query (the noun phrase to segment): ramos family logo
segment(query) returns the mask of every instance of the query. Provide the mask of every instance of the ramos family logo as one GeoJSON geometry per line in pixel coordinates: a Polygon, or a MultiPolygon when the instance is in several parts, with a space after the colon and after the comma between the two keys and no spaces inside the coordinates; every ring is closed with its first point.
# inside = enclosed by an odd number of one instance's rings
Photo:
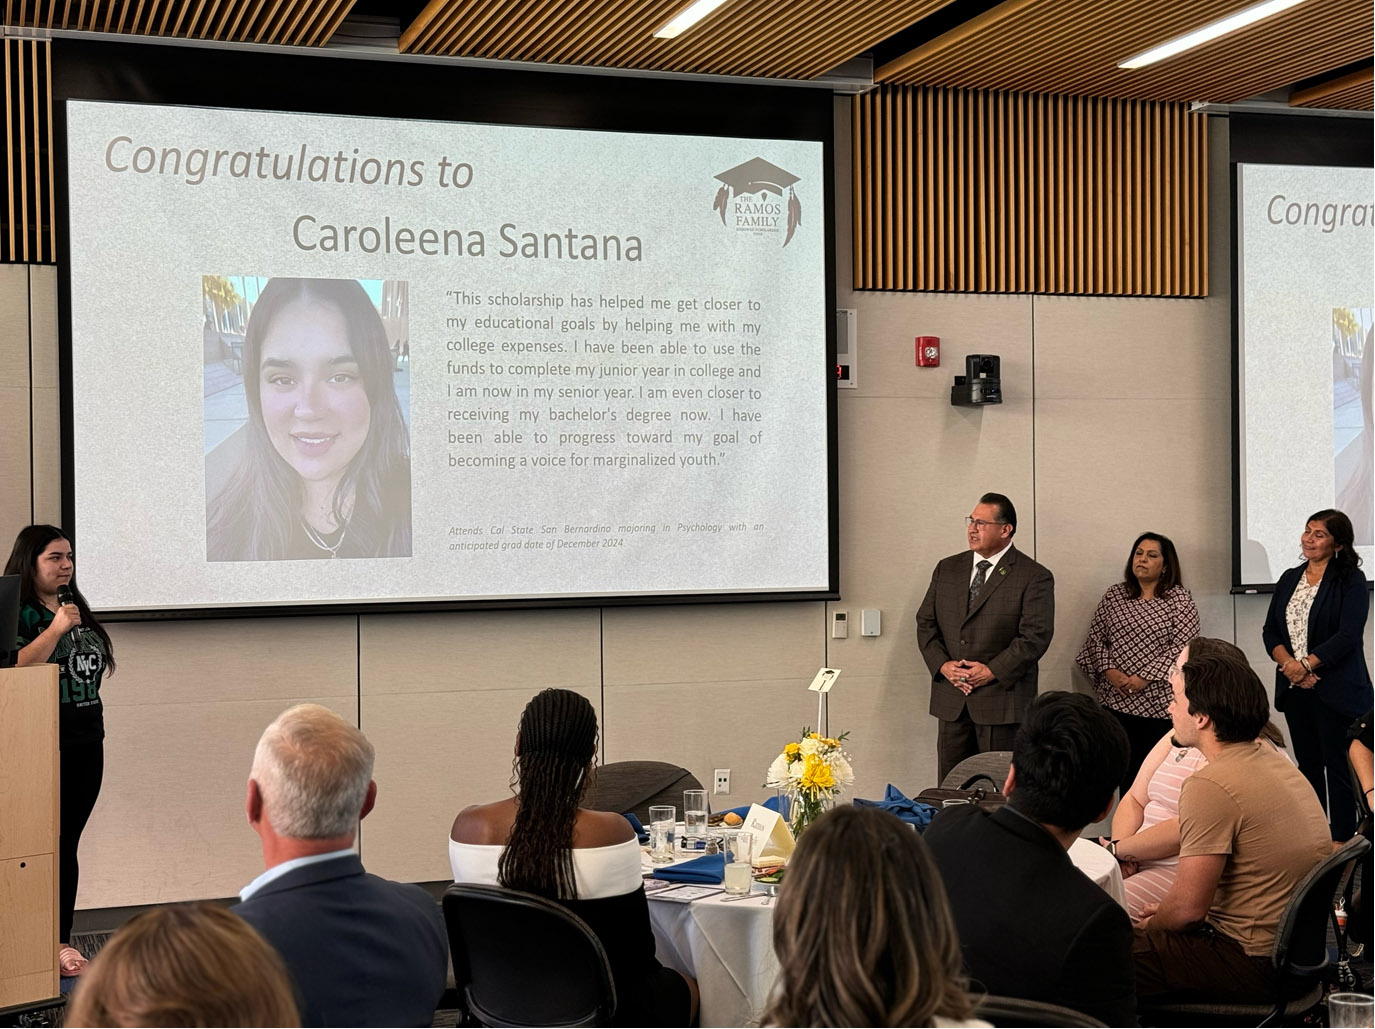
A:
{"type": "Polygon", "coordinates": [[[760,234],[784,232],[783,247],[790,242],[802,220],[802,207],[793,185],[799,181],[799,177],[761,158],[757,157],[714,176],[721,183],[713,203],[713,210],[719,213],[722,224],[741,232],[760,234]]]}

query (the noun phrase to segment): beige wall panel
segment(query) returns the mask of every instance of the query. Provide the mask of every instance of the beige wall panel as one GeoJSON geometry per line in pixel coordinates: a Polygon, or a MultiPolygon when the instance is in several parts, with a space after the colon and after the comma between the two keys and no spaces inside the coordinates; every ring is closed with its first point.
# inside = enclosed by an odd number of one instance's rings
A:
{"type": "Polygon", "coordinates": [[[984,410],[951,407],[946,399],[842,398],[840,418],[840,506],[842,601],[831,606],[848,612],[849,637],[831,641],[827,628],[828,660],[849,674],[880,675],[926,674],[916,649],[915,616],[937,560],[967,548],[963,521],[986,490],[1008,493],[1018,509],[1018,543],[1030,551],[1036,523],[1033,501],[1031,405],[1024,401],[984,410]],[[878,607],[884,617],[881,637],[860,637],[860,609],[878,607]]]}
{"type": "MultiPolygon", "coordinates": [[[[607,687],[605,705],[607,723],[619,729],[607,744],[607,760],[665,760],[687,767],[710,790],[714,768],[731,769],[732,793],[710,797],[713,810],[760,801],[773,793],[762,785],[768,767],[782,747],[804,727],[816,727],[817,698],[796,681],[763,680],[759,681],[607,687]]],[[[847,748],[856,770],[856,787],[846,797],[878,798],[889,781],[907,791],[935,783],[935,721],[926,714],[927,679],[919,676],[844,676],[836,687],[830,704],[829,723],[831,733],[850,732],[847,748]]]]}
{"type": "Polygon", "coordinates": [[[35,387],[32,391],[32,411],[34,434],[32,449],[33,481],[33,518],[35,522],[62,525],[62,502],[61,431],[59,390],[55,387],[35,387]]]}
{"type": "MultiPolygon", "coordinates": [[[[823,630],[825,614],[823,603],[744,603],[712,605],[606,608],[603,612],[603,682],[607,685],[655,683],[686,684],[796,678],[807,684],[826,660],[823,630]]],[[[607,746],[613,732],[624,729],[611,720],[607,746]]]]}
{"type": "MultiPolygon", "coordinates": [[[[18,530],[31,522],[32,510],[30,428],[30,392],[26,386],[0,386],[0,457],[0,541],[6,558],[18,530]]],[[[0,331],[0,339],[7,335],[0,331]]]]}
{"type": "Polygon", "coordinates": [[[1045,663],[1069,665],[1083,640],[1095,606],[1108,586],[1119,580],[1129,546],[1140,530],[1160,531],[1173,538],[1205,628],[1230,634],[1230,483],[1227,407],[1188,400],[1078,399],[1037,402],[1036,461],[1040,560],[1056,575],[1056,634],[1045,663]],[[1140,443],[1148,425],[1150,446],[1140,443]]]}
{"type": "Polygon", "coordinates": [[[553,686],[594,687],[600,682],[599,613],[594,609],[446,613],[366,616],[361,619],[361,672],[363,696],[406,693],[427,694],[553,686]]]}
{"type": "MultiPolygon", "coordinates": [[[[1110,298],[1038,297],[1035,301],[1035,351],[1037,399],[1208,399],[1216,402],[1224,430],[1230,424],[1231,354],[1229,304],[1224,300],[1177,300],[1110,298]]],[[[1142,426],[1137,425],[1132,434],[1139,439],[1142,426]]],[[[1225,434],[1220,443],[1230,446],[1225,434]]]]}
{"type": "MultiPolygon", "coordinates": [[[[77,904],[80,909],[231,897],[263,870],[259,840],[246,821],[243,804],[254,748],[264,728],[287,706],[284,700],[259,696],[206,700],[202,688],[215,665],[225,663],[191,649],[169,656],[166,664],[182,673],[175,683],[165,680],[163,702],[121,703],[121,679],[136,677],[123,667],[101,693],[106,697],[106,762],[102,792],[81,844],[82,874],[77,904]]],[[[324,704],[352,721],[357,707],[352,690],[347,694],[292,694],[290,701],[310,700],[324,704]]],[[[297,687],[297,680],[278,671],[282,686],[297,687]]]]}
{"type": "Polygon", "coordinates": [[[30,386],[29,353],[29,266],[13,264],[0,264],[0,326],[5,327],[0,334],[0,389],[26,389],[30,386]]]}
{"type": "MultiPolygon", "coordinates": [[[[353,617],[269,618],[110,623],[110,630],[119,669],[102,684],[101,695],[107,709],[141,705],[164,708],[187,704],[271,701],[278,707],[259,727],[259,731],[279,712],[304,697],[355,695],[357,687],[356,631],[353,617]]],[[[349,719],[356,719],[355,704],[348,709],[349,719]]]]}
{"type": "MultiPolygon", "coordinates": [[[[529,699],[548,683],[540,683],[516,688],[363,697],[362,726],[376,749],[377,807],[363,824],[361,851],[369,871],[391,878],[412,881],[436,881],[450,878],[446,842],[455,814],[471,804],[488,803],[509,797],[515,738],[520,716],[529,699]]],[[[594,686],[576,689],[600,709],[600,690],[594,686]]]]}
{"type": "Polygon", "coordinates": [[[901,396],[940,399],[948,405],[955,374],[963,374],[965,357],[970,354],[995,354],[1000,357],[1004,399],[1000,414],[1031,399],[1032,298],[1028,296],[939,293],[863,293],[853,294],[842,304],[857,310],[857,387],[839,391],[842,401],[858,396],[901,396]],[[941,366],[920,368],[915,365],[915,336],[932,335],[941,338],[941,366]]]}
{"type": "Polygon", "coordinates": [[[33,367],[32,374],[34,386],[56,389],[60,386],[58,324],[58,278],[56,265],[36,265],[29,268],[30,305],[29,309],[33,367]]]}

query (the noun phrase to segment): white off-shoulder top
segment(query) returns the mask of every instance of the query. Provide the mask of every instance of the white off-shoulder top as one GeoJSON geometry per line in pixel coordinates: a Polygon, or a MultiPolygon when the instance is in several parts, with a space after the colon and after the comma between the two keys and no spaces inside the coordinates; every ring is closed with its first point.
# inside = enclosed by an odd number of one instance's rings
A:
{"type": "MultiPolygon", "coordinates": [[[[579,900],[593,900],[624,895],[639,889],[642,883],[641,850],[637,840],[632,838],[621,843],[597,848],[576,848],[572,850],[575,880],[579,900]]],[[[452,874],[456,882],[498,885],[498,863],[504,846],[461,843],[449,838],[449,855],[452,874]]]]}

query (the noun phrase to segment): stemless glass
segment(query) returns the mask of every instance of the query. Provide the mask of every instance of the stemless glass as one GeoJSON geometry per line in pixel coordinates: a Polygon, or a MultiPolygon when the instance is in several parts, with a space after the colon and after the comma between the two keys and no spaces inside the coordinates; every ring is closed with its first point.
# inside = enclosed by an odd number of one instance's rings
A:
{"type": "Polygon", "coordinates": [[[672,805],[658,805],[649,807],[648,812],[650,823],[650,860],[655,863],[667,863],[675,860],[674,845],[676,811],[672,805]]]}
{"type": "Polygon", "coordinates": [[[1359,993],[1344,992],[1329,995],[1327,1002],[1329,1016],[1328,1025],[1335,1027],[1355,1027],[1370,1026],[1375,1012],[1375,996],[1359,993]]]}
{"type": "Polygon", "coordinates": [[[683,795],[684,825],[684,844],[699,848],[704,845],[707,834],[708,807],[706,790],[686,790],[683,795]]]}
{"type": "Polygon", "coordinates": [[[742,895],[750,892],[752,885],[752,856],[754,836],[746,830],[725,834],[726,858],[724,877],[724,889],[727,894],[742,895]]]}

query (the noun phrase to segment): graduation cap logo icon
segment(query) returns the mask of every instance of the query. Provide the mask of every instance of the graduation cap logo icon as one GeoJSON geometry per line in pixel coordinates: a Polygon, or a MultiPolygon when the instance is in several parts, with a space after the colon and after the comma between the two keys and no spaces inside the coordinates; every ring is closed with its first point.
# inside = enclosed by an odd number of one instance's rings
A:
{"type": "Polygon", "coordinates": [[[718,213],[723,225],[728,224],[732,198],[758,197],[757,201],[742,205],[737,203],[734,214],[737,229],[753,231],[776,231],[780,209],[768,200],[767,193],[782,197],[787,189],[786,230],[783,246],[787,246],[801,222],[801,204],[793,187],[799,177],[758,156],[714,176],[721,184],[713,202],[713,210],[718,213]]]}

